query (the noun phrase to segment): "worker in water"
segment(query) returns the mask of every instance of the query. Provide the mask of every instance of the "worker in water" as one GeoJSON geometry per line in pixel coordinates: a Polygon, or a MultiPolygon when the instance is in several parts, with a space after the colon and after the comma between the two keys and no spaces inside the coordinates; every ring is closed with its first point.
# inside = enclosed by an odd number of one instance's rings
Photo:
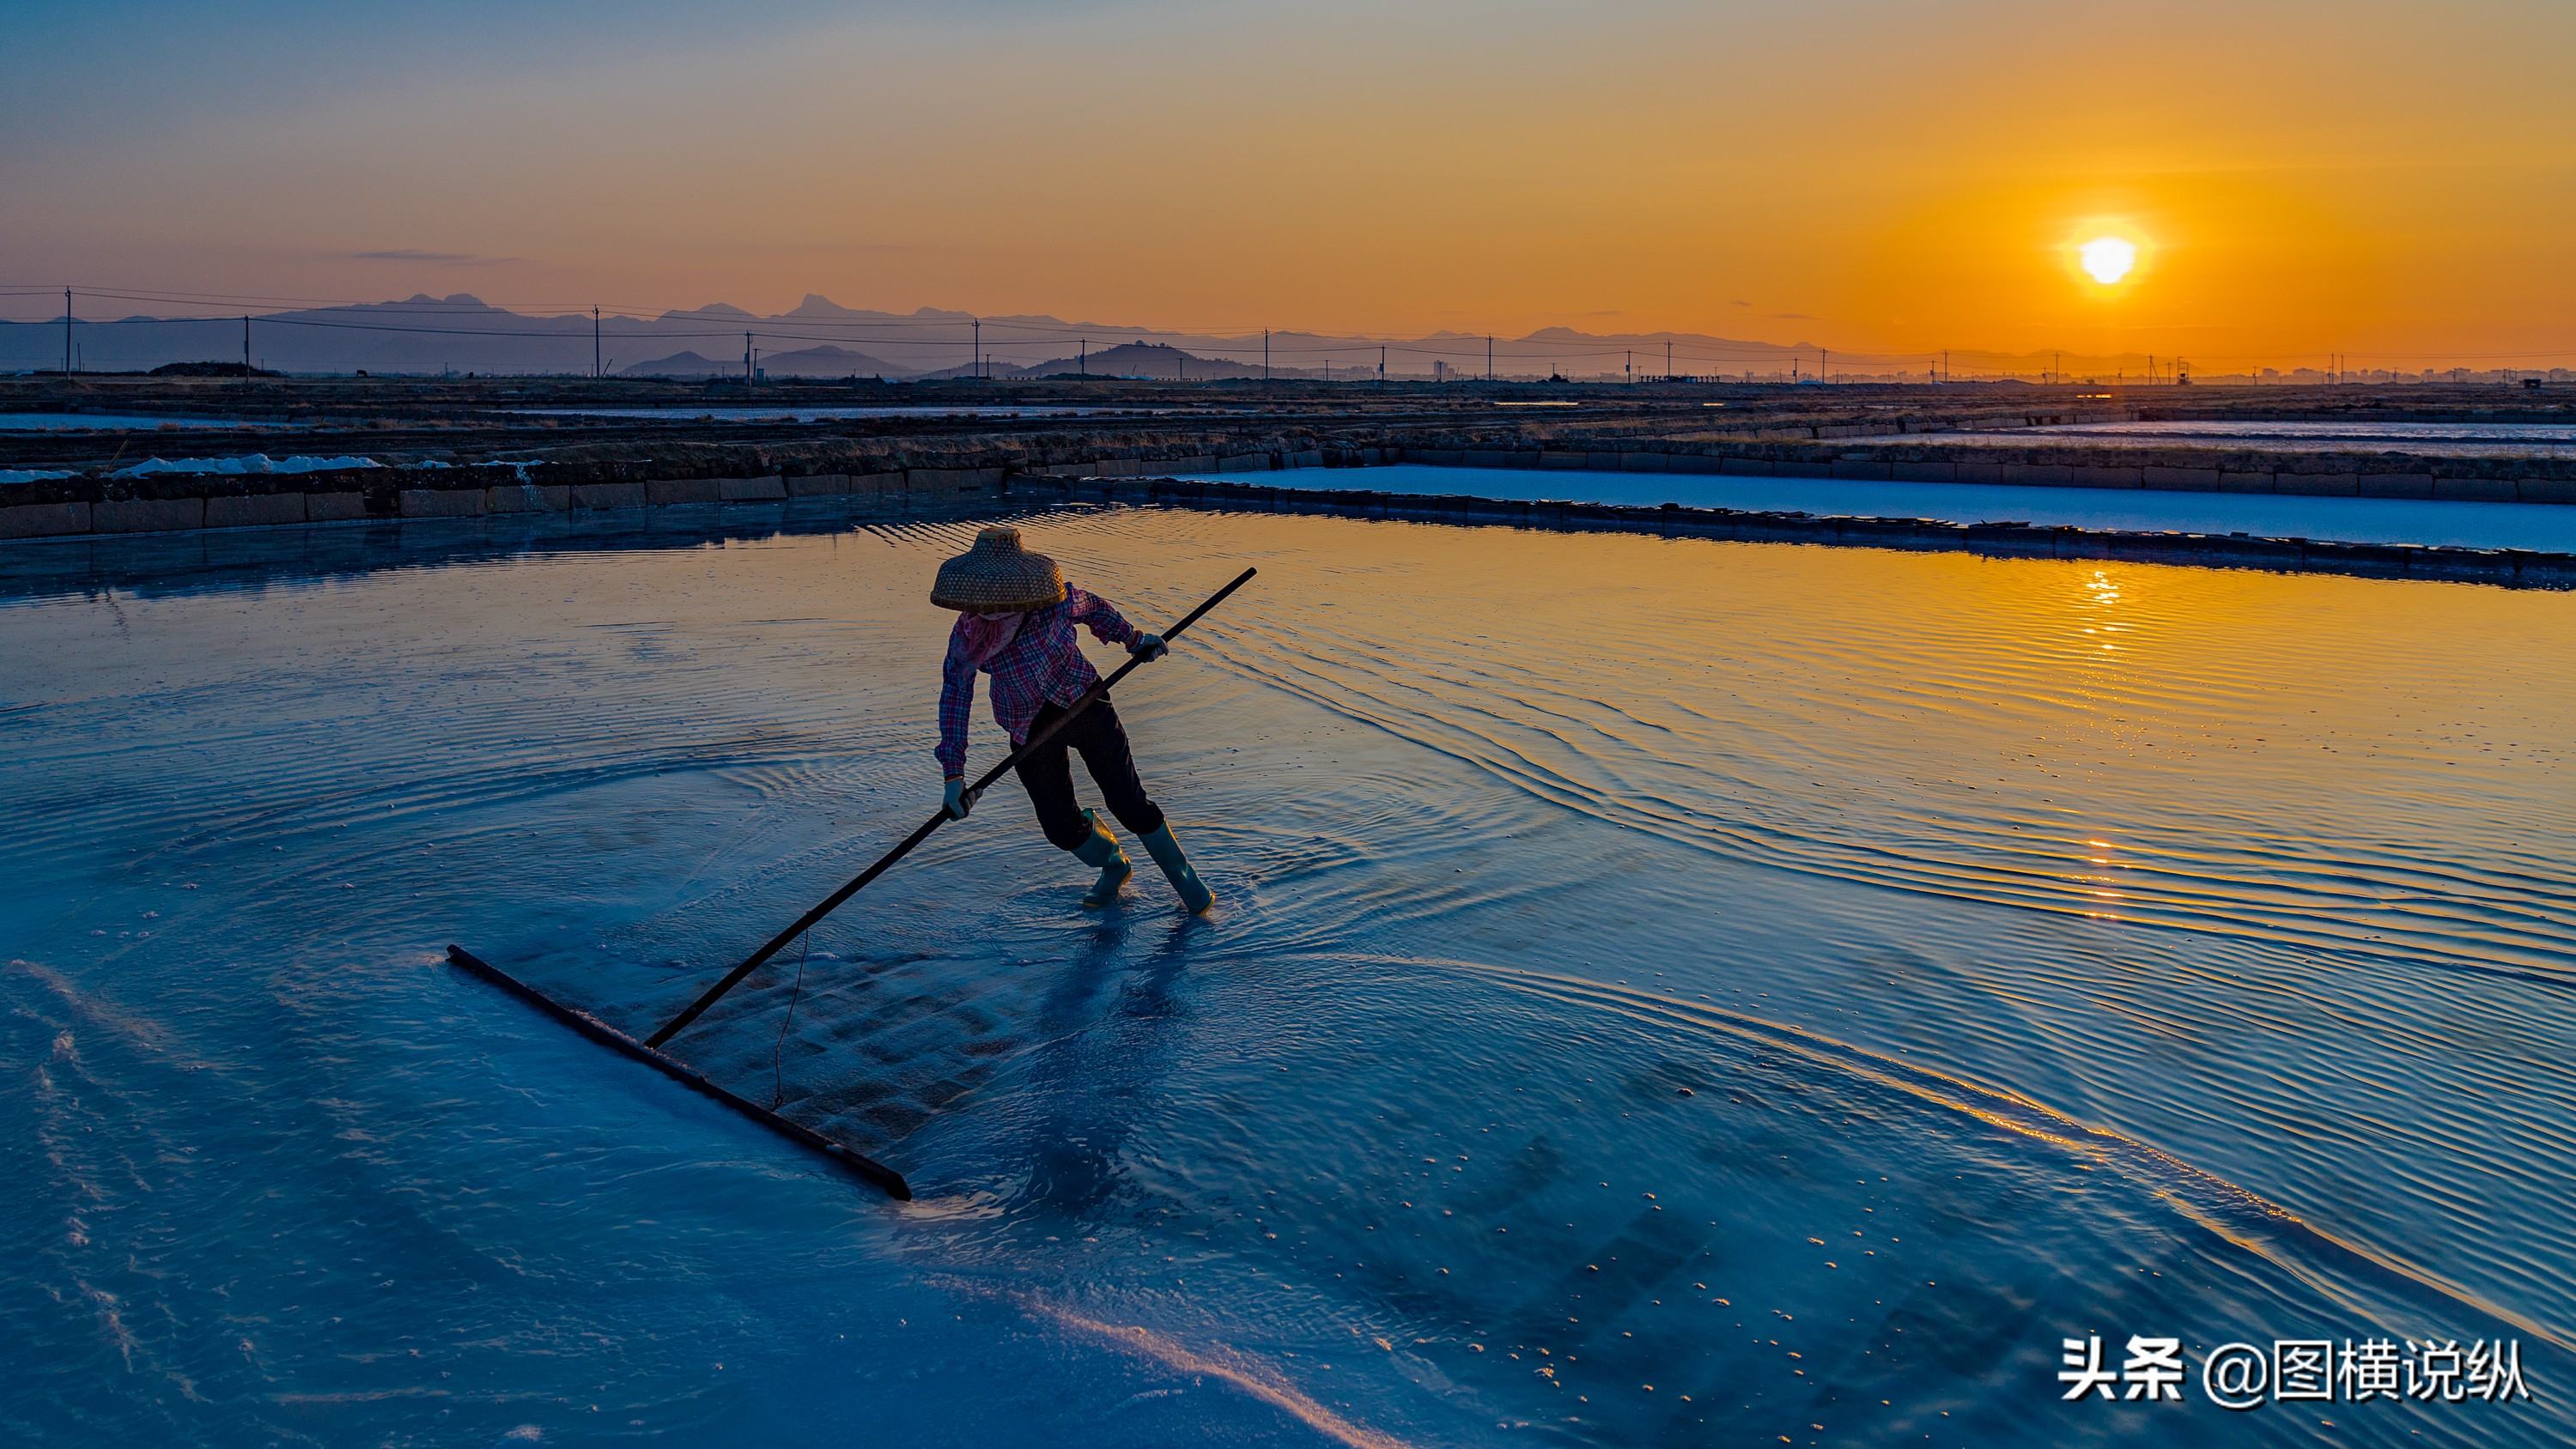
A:
{"type": "MultiPolygon", "coordinates": [[[[992,526],[980,530],[969,552],[947,560],[939,569],[930,601],[958,613],[943,665],[937,757],[945,773],[944,806],[951,819],[965,819],[976,800],[965,784],[966,735],[977,671],[990,674],[992,714],[1017,747],[1055,722],[1101,677],[1076,644],[1075,624],[1148,660],[1166,652],[1162,638],[1139,631],[1105,600],[1067,584],[1054,560],[1026,549],[1014,527],[992,526]]],[[[1100,872],[1082,904],[1108,906],[1134,872],[1115,834],[1091,811],[1076,807],[1066,752],[1078,749],[1112,816],[1137,835],[1192,914],[1207,910],[1213,900],[1139,780],[1127,737],[1110,700],[1103,696],[1019,761],[1017,772],[1049,841],[1100,872]]]]}

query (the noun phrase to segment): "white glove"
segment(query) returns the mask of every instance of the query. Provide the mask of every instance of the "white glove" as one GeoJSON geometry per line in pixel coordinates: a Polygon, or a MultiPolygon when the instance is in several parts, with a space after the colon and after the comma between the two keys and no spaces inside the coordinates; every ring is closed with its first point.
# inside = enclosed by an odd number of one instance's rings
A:
{"type": "Polygon", "coordinates": [[[1167,645],[1161,636],[1149,633],[1140,635],[1127,646],[1131,654],[1144,660],[1149,661],[1162,657],[1168,653],[1167,645]]]}
{"type": "Polygon", "coordinates": [[[943,807],[950,819],[963,820],[967,818],[976,800],[975,793],[968,790],[962,778],[949,778],[944,782],[943,807]]]}

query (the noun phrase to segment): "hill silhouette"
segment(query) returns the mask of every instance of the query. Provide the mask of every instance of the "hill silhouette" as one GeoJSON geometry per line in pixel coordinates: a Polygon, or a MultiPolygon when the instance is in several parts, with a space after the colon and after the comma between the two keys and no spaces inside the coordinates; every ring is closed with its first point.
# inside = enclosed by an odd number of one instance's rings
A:
{"type": "MultiPolygon", "coordinates": [[[[1077,376],[1163,380],[1201,380],[1261,378],[1261,367],[1223,358],[1200,356],[1170,345],[1133,342],[1006,370],[998,363],[991,369],[994,376],[1032,377],[1077,376]]],[[[1305,375],[1278,368],[1273,376],[1305,375]]],[[[971,375],[971,368],[957,370],[971,375]]]]}
{"type": "MultiPolygon", "coordinates": [[[[847,307],[810,294],[789,312],[763,316],[722,301],[650,315],[513,313],[465,292],[436,297],[422,293],[397,301],[288,310],[247,318],[252,365],[285,373],[456,373],[585,375],[597,365],[622,376],[738,376],[744,342],[762,350],[765,369],[782,376],[915,378],[972,375],[979,341],[992,377],[1026,377],[1084,373],[1166,380],[1259,377],[1266,348],[1274,378],[1319,377],[1358,380],[1373,377],[1383,348],[1389,379],[1482,375],[1490,365],[1498,377],[1654,378],[1669,364],[1675,373],[1780,379],[1896,372],[1922,379],[1942,354],[1880,355],[1690,333],[1594,334],[1553,326],[1512,338],[1441,332],[1408,338],[1341,336],[1291,330],[1235,335],[1193,334],[1043,315],[982,316],[922,306],[906,313],[847,307]],[[1129,339],[1083,353],[1083,339],[1129,339]]],[[[72,340],[89,367],[116,371],[243,354],[243,317],[80,317],[95,301],[75,296],[72,340]]],[[[1960,349],[1955,355],[1958,376],[2139,375],[2149,361],[2143,355],[2007,354],[1960,349]]],[[[0,321],[0,372],[59,368],[66,324],[52,320],[0,321]]]]}
{"type": "Polygon", "coordinates": [[[739,361],[717,361],[702,356],[694,351],[683,351],[669,356],[635,364],[618,370],[618,376],[635,377],[677,377],[740,376],[743,370],[739,361]]]}
{"type": "Polygon", "coordinates": [[[774,376],[821,377],[912,377],[916,370],[898,366],[869,354],[828,344],[810,348],[757,356],[756,363],[761,372],[774,376]]]}

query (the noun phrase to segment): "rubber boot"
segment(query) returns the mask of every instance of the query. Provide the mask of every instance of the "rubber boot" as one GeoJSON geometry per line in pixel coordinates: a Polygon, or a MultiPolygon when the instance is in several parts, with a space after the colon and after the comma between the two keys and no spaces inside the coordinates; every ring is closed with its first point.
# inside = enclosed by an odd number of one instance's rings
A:
{"type": "Polygon", "coordinates": [[[1079,860],[1100,870],[1099,878],[1081,900],[1085,907],[1104,907],[1115,901],[1121,888],[1132,877],[1133,869],[1114,834],[1101,823],[1095,812],[1087,810],[1083,812],[1091,827],[1091,834],[1071,853],[1079,860]]]}
{"type": "Polygon", "coordinates": [[[1203,884],[1174,837],[1168,822],[1140,838],[1146,849],[1170,881],[1185,907],[1192,914],[1204,913],[1213,903],[1212,892],[1203,884]]]}

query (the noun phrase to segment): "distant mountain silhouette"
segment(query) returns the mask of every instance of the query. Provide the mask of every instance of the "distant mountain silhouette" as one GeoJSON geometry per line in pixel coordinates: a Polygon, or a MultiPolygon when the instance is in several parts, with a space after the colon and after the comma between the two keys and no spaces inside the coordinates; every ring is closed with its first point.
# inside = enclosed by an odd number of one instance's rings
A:
{"type": "MultiPolygon", "coordinates": [[[[1182,380],[1257,379],[1264,375],[1259,364],[1195,354],[1169,345],[1132,342],[1020,366],[998,361],[988,364],[985,375],[994,378],[1039,378],[1084,376],[1101,379],[1182,380]]],[[[1321,377],[1320,369],[1273,367],[1273,378],[1321,377]]],[[[970,364],[925,375],[925,380],[975,376],[977,370],[970,364]]]]}
{"type": "MultiPolygon", "coordinates": [[[[596,365],[619,375],[732,376],[747,340],[773,375],[910,378],[972,375],[979,343],[995,378],[1077,373],[1189,380],[1258,377],[1266,350],[1273,377],[1374,378],[1382,354],[1391,380],[1482,376],[1489,356],[1499,377],[1652,378],[1663,374],[1668,344],[1675,373],[1780,379],[1896,372],[1922,378],[1934,358],[1872,355],[1686,333],[1596,335],[1553,326],[1514,339],[1449,332],[1385,339],[1296,332],[1201,335],[1039,315],[982,316],[926,307],[903,313],[846,307],[812,294],[787,313],[763,317],[721,301],[651,316],[527,315],[461,293],[250,316],[249,361],[268,370],[303,373],[587,375],[596,365]]],[[[95,301],[74,295],[71,342],[90,371],[140,371],[165,363],[242,357],[244,318],[81,317],[95,301]]],[[[1957,375],[2138,375],[2144,357],[1957,351],[1957,375]]],[[[0,371],[48,371],[62,366],[64,323],[52,321],[0,322],[0,371]]]]}
{"type": "Polygon", "coordinates": [[[1044,361],[1014,370],[1016,375],[1036,377],[1083,374],[1103,378],[1143,378],[1159,380],[1208,380],[1262,376],[1260,367],[1229,360],[1198,356],[1170,345],[1131,342],[1080,354],[1044,361]]]}
{"type": "Polygon", "coordinates": [[[693,351],[684,351],[670,356],[636,364],[619,370],[618,376],[635,377],[672,377],[677,378],[719,376],[739,377],[744,369],[739,361],[717,361],[706,358],[693,351]]]}
{"type": "Polygon", "coordinates": [[[760,355],[756,360],[760,371],[774,376],[908,378],[916,375],[916,369],[900,367],[868,354],[828,344],[801,350],[760,355]]]}
{"type": "MultiPolygon", "coordinates": [[[[916,375],[912,370],[900,368],[868,354],[829,345],[787,352],[761,353],[755,357],[756,369],[764,376],[822,378],[866,377],[909,378],[916,375]]],[[[744,366],[739,358],[711,359],[691,350],[621,368],[618,375],[632,377],[741,377],[744,366]]]]}

